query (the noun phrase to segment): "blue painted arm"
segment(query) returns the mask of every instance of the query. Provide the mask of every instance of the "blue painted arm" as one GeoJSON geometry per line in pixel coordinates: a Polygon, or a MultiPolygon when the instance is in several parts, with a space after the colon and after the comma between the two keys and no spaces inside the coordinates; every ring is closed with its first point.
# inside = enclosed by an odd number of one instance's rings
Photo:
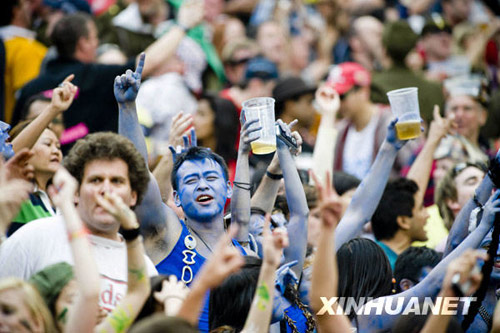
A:
{"type": "MultiPolygon", "coordinates": [[[[305,257],[307,242],[307,222],[309,211],[306,198],[300,178],[294,161],[292,157],[291,152],[287,145],[278,138],[277,141],[277,151],[284,180],[286,198],[290,213],[287,228],[290,242],[290,246],[284,249],[285,263],[297,260],[297,264],[292,269],[298,278],[301,276],[305,257]]],[[[279,120],[278,123],[283,128],[291,135],[289,127],[279,120]]]]}
{"type": "MultiPolygon", "coordinates": [[[[447,256],[430,272],[428,276],[414,287],[402,293],[385,297],[385,301],[392,301],[392,308],[394,309],[399,297],[404,298],[402,309],[404,309],[412,297],[419,297],[421,301],[426,297],[434,297],[439,293],[446,270],[449,263],[462,254],[465,250],[478,247],[484,238],[491,229],[495,219],[495,215],[500,209],[500,199],[498,199],[500,192],[498,189],[495,194],[491,196],[485,206],[484,214],[478,227],[469,235],[465,239],[460,245],[447,256]]],[[[366,315],[358,316],[359,332],[378,330],[386,330],[392,327],[400,314],[392,315],[385,312],[385,305],[381,315],[376,315],[374,310],[371,315],[366,315]]]]}
{"type": "MultiPolygon", "coordinates": [[[[477,206],[472,197],[460,211],[453,224],[448,237],[445,250],[442,257],[445,257],[453,251],[468,235],[468,230],[470,214],[477,206]]],[[[493,184],[488,174],[487,173],[475,192],[478,201],[483,205],[488,199],[493,188],[493,184]]]]}
{"type": "Polygon", "coordinates": [[[398,151],[406,141],[401,141],[396,138],[395,126],[397,118],[389,124],[387,137],[380,148],[375,160],[368,173],[356,190],[353,196],[352,200],[340,222],[336,230],[335,239],[336,250],[338,250],[344,243],[357,236],[361,231],[363,227],[371,218],[377,207],[384,190],[387,182],[398,151]]]}
{"type": "MultiPolygon", "coordinates": [[[[237,162],[233,190],[233,194],[231,200],[231,221],[237,223],[239,227],[237,236],[237,240],[246,244],[249,240],[250,205],[251,198],[250,193],[249,159],[250,143],[256,140],[260,137],[258,133],[261,129],[261,127],[258,123],[259,119],[254,119],[242,124],[241,130],[237,162]]],[[[244,119],[244,109],[241,114],[241,119],[244,119]]]]}
{"type": "MultiPolygon", "coordinates": [[[[147,149],[142,131],[140,127],[137,115],[135,101],[141,82],[142,68],[144,67],[145,55],[141,54],[137,68],[135,72],[129,70],[124,74],[115,78],[114,88],[114,92],[119,108],[119,133],[132,141],[145,160],[146,166],[148,166],[147,149]]],[[[162,201],[159,188],[154,177],[150,173],[150,179],[147,191],[141,204],[136,207],[135,211],[140,222],[141,228],[146,236],[152,233],[158,233],[166,227],[165,221],[167,216],[165,206],[162,201]]]]}

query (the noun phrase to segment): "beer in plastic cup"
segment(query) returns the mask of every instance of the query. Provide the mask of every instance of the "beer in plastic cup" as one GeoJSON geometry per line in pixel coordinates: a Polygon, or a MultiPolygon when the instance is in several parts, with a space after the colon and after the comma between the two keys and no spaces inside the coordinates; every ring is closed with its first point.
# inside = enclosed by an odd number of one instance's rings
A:
{"type": "Polygon", "coordinates": [[[251,146],[253,154],[267,154],[275,151],[276,149],[275,115],[275,101],[273,98],[265,97],[259,97],[244,101],[242,105],[245,113],[246,122],[255,119],[259,119],[259,125],[263,128],[259,131],[260,137],[258,140],[251,142],[251,146]]]}
{"type": "Polygon", "coordinates": [[[389,91],[387,94],[391,107],[392,113],[398,118],[398,122],[396,124],[396,129],[397,135],[400,140],[407,140],[419,137],[421,134],[421,122],[418,98],[418,88],[414,87],[410,87],[389,91]]]}

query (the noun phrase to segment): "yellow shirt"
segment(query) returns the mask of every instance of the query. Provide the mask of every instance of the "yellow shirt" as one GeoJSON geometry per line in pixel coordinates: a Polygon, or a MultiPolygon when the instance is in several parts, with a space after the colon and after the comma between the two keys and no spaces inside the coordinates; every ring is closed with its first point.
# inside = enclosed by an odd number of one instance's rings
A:
{"type": "Polygon", "coordinates": [[[428,240],[424,242],[413,242],[411,246],[426,246],[433,249],[439,244],[440,244],[443,239],[447,237],[449,232],[447,228],[445,227],[444,222],[439,213],[439,209],[436,204],[433,205],[426,208],[429,214],[429,217],[426,224],[424,228],[427,234],[428,240]]]}
{"type": "Polygon", "coordinates": [[[48,49],[36,40],[23,37],[14,37],[4,41],[6,55],[5,82],[5,121],[10,124],[15,104],[15,95],[16,91],[23,87],[29,81],[37,77],[40,71],[40,67],[43,59],[48,49]]]}

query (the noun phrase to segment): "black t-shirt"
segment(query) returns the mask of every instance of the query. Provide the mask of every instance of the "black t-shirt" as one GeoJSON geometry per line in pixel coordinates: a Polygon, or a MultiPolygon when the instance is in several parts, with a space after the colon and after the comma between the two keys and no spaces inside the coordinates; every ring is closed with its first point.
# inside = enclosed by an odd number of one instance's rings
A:
{"type": "Polygon", "coordinates": [[[65,111],[63,115],[66,129],[81,123],[86,125],[90,133],[101,131],[109,131],[118,132],[118,109],[113,90],[115,76],[125,73],[127,69],[135,70],[135,59],[132,59],[124,65],[110,65],[90,63],[83,63],[73,59],[65,59],[59,57],[48,62],[45,70],[36,78],[28,83],[22,88],[14,111],[13,124],[19,122],[24,105],[30,97],[40,92],[56,88],[69,74],[76,75],[72,82],[79,88],[78,96],[73,102],[69,109],[65,111]]]}

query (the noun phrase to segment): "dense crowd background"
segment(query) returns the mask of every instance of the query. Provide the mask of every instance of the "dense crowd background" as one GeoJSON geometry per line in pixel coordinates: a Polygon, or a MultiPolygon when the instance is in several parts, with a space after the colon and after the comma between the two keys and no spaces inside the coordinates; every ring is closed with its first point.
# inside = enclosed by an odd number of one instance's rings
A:
{"type": "MultiPolygon", "coordinates": [[[[500,281],[499,237],[500,133],[500,4],[495,1],[463,0],[349,0],[3,0],[0,16],[0,191],[0,332],[84,332],[88,331],[137,332],[268,332],[347,332],[352,331],[443,332],[500,330],[500,309],[497,304],[500,281]],[[374,314],[318,315],[329,297],[352,297],[357,303],[367,298],[411,302],[411,298],[460,297],[474,295],[467,315],[374,314]],[[260,155],[250,152],[263,124],[246,118],[243,102],[256,97],[273,97],[277,126],[299,143],[293,148],[277,137],[276,153],[260,155]],[[401,140],[387,96],[388,91],[417,86],[422,133],[417,139],[401,140]]],[[[345,305],[332,302],[332,310],[345,305]]]]}

